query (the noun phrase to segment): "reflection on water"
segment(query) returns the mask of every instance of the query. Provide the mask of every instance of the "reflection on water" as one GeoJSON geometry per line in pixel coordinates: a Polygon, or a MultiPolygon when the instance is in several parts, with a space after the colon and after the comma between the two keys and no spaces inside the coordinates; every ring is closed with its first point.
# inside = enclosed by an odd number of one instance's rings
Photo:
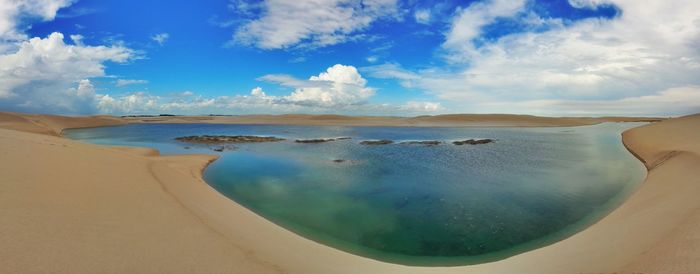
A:
{"type": "Polygon", "coordinates": [[[207,134],[246,135],[269,135],[288,138],[286,142],[237,145],[237,150],[224,152],[205,172],[205,180],[218,191],[274,222],[311,239],[357,254],[386,261],[417,265],[461,265],[495,260],[544,245],[572,234],[598,219],[624,198],[644,176],[643,167],[625,150],[620,141],[621,131],[640,124],[611,124],[566,128],[405,128],[383,127],[330,127],[190,124],[182,125],[153,124],[70,130],[66,132],[68,137],[101,144],[155,147],[163,153],[215,153],[205,146],[180,143],[172,140],[178,136],[207,134]],[[438,140],[447,141],[471,138],[493,138],[496,143],[473,146],[456,146],[449,144],[433,146],[398,144],[379,146],[363,146],[358,143],[365,139],[418,140],[438,140]],[[354,139],[316,144],[297,144],[294,139],[349,136],[354,139]]]}

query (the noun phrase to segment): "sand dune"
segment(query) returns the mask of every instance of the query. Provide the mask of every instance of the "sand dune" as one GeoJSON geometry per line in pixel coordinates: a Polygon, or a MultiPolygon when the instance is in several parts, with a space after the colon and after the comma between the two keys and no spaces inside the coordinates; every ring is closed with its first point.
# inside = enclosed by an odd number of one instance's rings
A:
{"type": "Polygon", "coordinates": [[[334,126],[338,125],[359,126],[409,126],[432,127],[452,127],[485,126],[491,127],[506,126],[538,127],[549,126],[572,126],[589,125],[604,122],[658,121],[662,118],[636,117],[544,117],[525,115],[495,114],[458,114],[410,117],[374,116],[313,115],[301,114],[287,114],[285,115],[253,115],[231,116],[174,116],[152,117],[125,117],[123,120],[134,123],[189,123],[194,122],[232,124],[273,124],[334,126]]]}
{"type": "Polygon", "coordinates": [[[19,113],[0,112],[0,128],[11,129],[28,132],[44,134],[56,136],[60,136],[63,129],[68,128],[81,128],[101,126],[108,126],[128,123],[123,119],[110,116],[67,117],[66,116],[48,115],[18,114],[19,113]]]}
{"type": "MultiPolygon", "coordinates": [[[[0,247],[0,273],[52,272],[57,273],[410,273],[692,273],[700,271],[700,198],[700,143],[700,115],[668,120],[630,130],[623,135],[624,142],[650,169],[647,179],[635,193],[619,208],[593,226],[563,241],[497,262],[474,266],[439,268],[408,267],[375,261],[333,249],[298,236],[260,217],[216,192],[201,180],[201,171],[214,157],[205,155],[161,156],[151,149],[120,148],[90,145],[58,137],[63,128],[119,124],[147,120],[151,118],[120,119],[109,117],[70,118],[54,116],[0,113],[0,247]]],[[[283,118],[276,116],[204,117],[156,117],[166,122],[296,123],[313,124],[339,123],[372,125],[401,120],[404,125],[424,125],[433,123],[506,126],[506,117],[517,126],[581,125],[614,118],[547,118],[528,116],[481,116],[463,115],[442,117],[390,118],[288,115],[283,118]]]]}

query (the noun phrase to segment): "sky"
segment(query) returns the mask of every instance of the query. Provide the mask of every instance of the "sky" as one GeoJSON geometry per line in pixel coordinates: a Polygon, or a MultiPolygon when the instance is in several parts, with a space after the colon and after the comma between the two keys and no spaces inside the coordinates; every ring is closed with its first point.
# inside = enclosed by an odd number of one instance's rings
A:
{"type": "Polygon", "coordinates": [[[259,114],[312,113],[409,116],[454,113],[504,113],[555,116],[604,116],[609,115],[676,116],[700,112],[700,0],[641,1],[635,0],[486,0],[456,1],[380,0],[278,0],[258,1],[236,0],[186,1],[81,0],[0,0],[0,111],[10,111],[72,115],[101,114],[125,115],[146,114],[259,114]]]}

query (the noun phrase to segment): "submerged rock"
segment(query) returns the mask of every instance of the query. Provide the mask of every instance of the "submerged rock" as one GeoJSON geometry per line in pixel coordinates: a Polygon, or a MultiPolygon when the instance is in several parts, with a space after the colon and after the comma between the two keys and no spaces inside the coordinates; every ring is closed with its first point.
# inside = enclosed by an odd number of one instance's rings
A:
{"type": "Polygon", "coordinates": [[[334,141],[351,139],[351,137],[338,137],[336,138],[328,138],[308,139],[298,139],[294,141],[297,143],[311,143],[309,144],[320,143],[330,142],[334,141]]]}
{"type": "Polygon", "coordinates": [[[433,146],[438,145],[442,143],[442,141],[432,140],[427,140],[425,141],[408,141],[402,142],[399,144],[414,145],[420,145],[433,146]]]}
{"type": "Polygon", "coordinates": [[[178,137],[174,139],[182,142],[194,143],[207,144],[232,143],[247,143],[270,142],[274,142],[286,140],[282,138],[262,136],[253,136],[237,135],[233,136],[221,135],[216,136],[212,135],[201,135],[197,136],[190,136],[178,137]]]}
{"type": "Polygon", "coordinates": [[[391,140],[367,140],[365,141],[360,142],[361,145],[385,145],[392,144],[395,142],[391,140]]]}
{"type": "Polygon", "coordinates": [[[455,141],[452,143],[455,145],[471,145],[486,144],[494,142],[494,140],[492,139],[467,139],[469,140],[455,141]]]}
{"type": "Polygon", "coordinates": [[[222,146],[210,147],[211,150],[218,152],[222,152],[226,150],[236,150],[237,148],[236,146],[230,145],[226,145],[222,146]]]}

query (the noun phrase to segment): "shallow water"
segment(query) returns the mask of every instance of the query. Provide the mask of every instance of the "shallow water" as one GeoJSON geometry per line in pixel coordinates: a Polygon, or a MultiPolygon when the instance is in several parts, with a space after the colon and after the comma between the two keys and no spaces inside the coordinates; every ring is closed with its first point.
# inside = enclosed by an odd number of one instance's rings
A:
{"type": "Polygon", "coordinates": [[[188,135],[257,135],[282,137],[290,140],[276,143],[237,144],[237,150],[220,152],[222,157],[207,168],[203,177],[209,184],[223,194],[266,218],[310,239],[356,254],[385,261],[414,265],[462,265],[498,260],[563,239],[595,222],[620,203],[643,178],[645,169],[623,146],[620,139],[621,132],[640,123],[608,123],[594,126],[560,128],[414,128],[392,127],[330,127],[251,125],[176,124],[135,124],[122,126],[68,130],[64,133],[71,138],[99,144],[154,147],[164,154],[197,153],[218,153],[205,146],[177,142],[173,138],[188,135]],[[457,146],[448,143],[435,146],[395,144],[380,146],[359,145],[359,141],[371,139],[452,141],[472,138],[496,138],[492,144],[457,146]],[[353,139],[317,144],[299,144],[292,141],[298,138],[317,138],[347,136],[353,139]]]}

